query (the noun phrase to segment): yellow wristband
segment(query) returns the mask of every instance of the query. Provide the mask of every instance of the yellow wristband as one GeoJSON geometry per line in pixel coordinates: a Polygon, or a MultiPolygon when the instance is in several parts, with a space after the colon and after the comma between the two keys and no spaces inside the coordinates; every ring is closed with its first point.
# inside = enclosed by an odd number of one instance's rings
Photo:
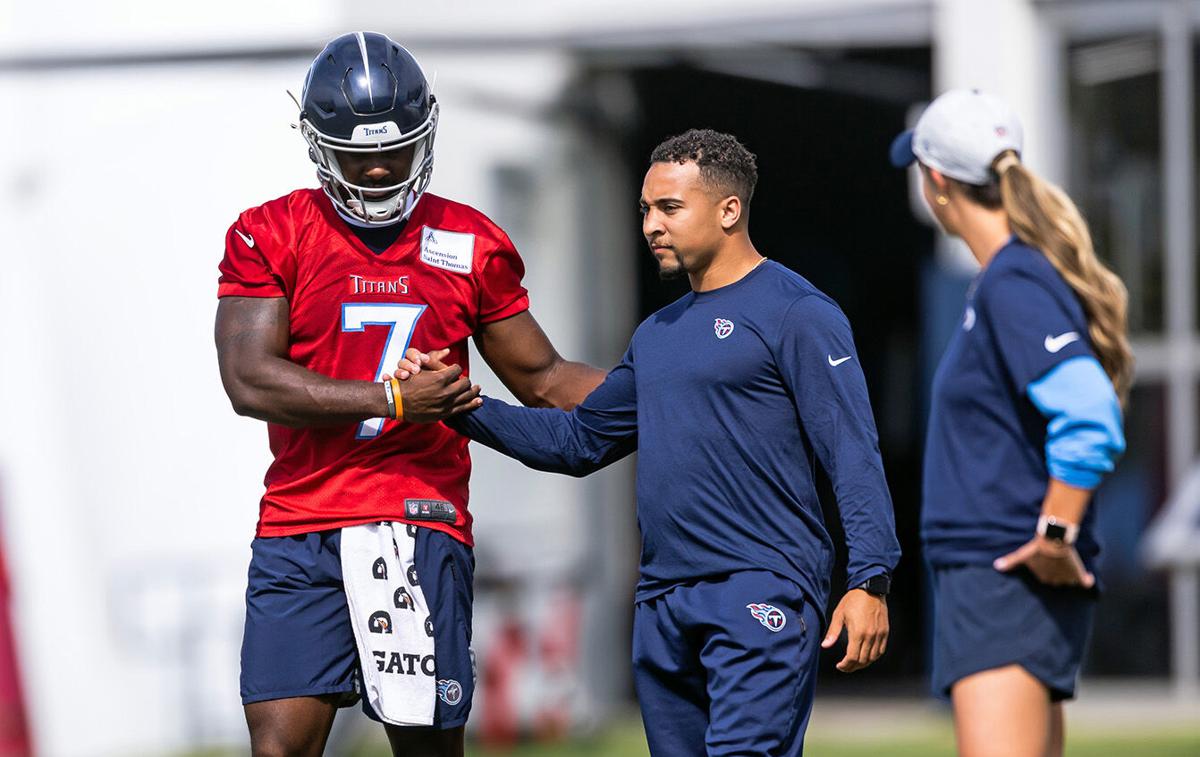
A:
{"type": "Polygon", "coordinates": [[[403,420],[404,411],[403,410],[402,398],[399,380],[394,377],[390,377],[390,383],[392,388],[392,392],[395,404],[395,420],[403,420]]]}

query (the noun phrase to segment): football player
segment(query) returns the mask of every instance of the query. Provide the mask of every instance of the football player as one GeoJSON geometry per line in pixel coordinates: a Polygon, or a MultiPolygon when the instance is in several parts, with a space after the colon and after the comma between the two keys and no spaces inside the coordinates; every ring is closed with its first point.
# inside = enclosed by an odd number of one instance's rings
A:
{"type": "Polygon", "coordinates": [[[361,697],[368,715],[384,721],[395,754],[460,755],[474,684],[470,649],[473,555],[467,496],[470,465],[466,439],[432,421],[477,405],[478,389],[466,378],[468,336],[509,389],[525,404],[570,408],[604,378],[599,370],[561,358],[530,313],[521,260],[506,234],[478,210],[428,193],[440,107],[414,57],[382,33],[360,32],[338,36],[312,62],[302,93],[299,126],[317,170],[321,189],[301,189],[243,212],[226,234],[215,331],[222,382],[237,413],[266,421],[274,460],[267,473],[249,571],[240,689],[255,755],[319,755],[337,709],[361,697]],[[352,528],[384,540],[374,571],[367,560],[363,592],[387,584],[389,605],[356,607],[344,570],[357,567],[341,554],[352,528]],[[445,370],[423,372],[400,385],[390,373],[409,345],[423,349],[449,344],[445,370]],[[419,681],[390,701],[424,714],[407,721],[375,710],[373,696],[394,682],[419,681]],[[380,640],[430,647],[432,656],[373,646],[380,640]],[[414,638],[402,637],[409,624],[418,631],[414,638]]]}

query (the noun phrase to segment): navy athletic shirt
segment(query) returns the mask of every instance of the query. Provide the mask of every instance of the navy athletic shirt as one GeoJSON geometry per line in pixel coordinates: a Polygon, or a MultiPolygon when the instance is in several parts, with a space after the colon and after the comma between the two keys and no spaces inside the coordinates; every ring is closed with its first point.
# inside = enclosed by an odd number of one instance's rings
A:
{"type": "MultiPolygon", "coordinates": [[[[1049,480],[1046,450],[1047,420],[1029,396],[1030,386],[1065,362],[1078,358],[1093,359],[1086,317],[1078,298],[1044,255],[1013,237],[993,258],[971,288],[962,326],[954,333],[934,377],[925,459],[921,527],[926,557],[933,566],[986,565],[1032,539],[1049,480]]],[[[1089,569],[1099,551],[1093,528],[1096,507],[1089,507],[1075,547],[1089,569]]]]}
{"type": "Polygon", "coordinates": [[[814,485],[814,455],[832,480],[849,547],[848,586],[895,568],[900,552],[871,409],[848,321],[835,303],[794,272],[769,260],[729,286],[685,296],[640,324],[622,361],[575,411],[518,408],[488,397],[479,409],[447,422],[461,432],[534,468],[582,476],[638,450],[637,475],[638,520],[642,536],[641,572],[636,597],[641,602],[682,584],[748,570],[769,570],[795,582],[822,613],[827,602],[833,553],[814,485]]]}

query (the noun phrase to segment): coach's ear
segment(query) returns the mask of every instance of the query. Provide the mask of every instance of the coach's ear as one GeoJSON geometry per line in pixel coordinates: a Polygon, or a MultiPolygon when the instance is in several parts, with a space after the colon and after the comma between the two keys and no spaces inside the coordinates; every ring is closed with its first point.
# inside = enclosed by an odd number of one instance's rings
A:
{"type": "Polygon", "coordinates": [[[948,182],[944,175],[935,169],[927,167],[923,167],[928,178],[937,193],[944,194],[948,192],[948,182]]]}
{"type": "Polygon", "coordinates": [[[735,195],[731,195],[721,200],[718,206],[720,221],[723,230],[728,231],[736,227],[743,215],[744,207],[739,197],[735,195]]]}

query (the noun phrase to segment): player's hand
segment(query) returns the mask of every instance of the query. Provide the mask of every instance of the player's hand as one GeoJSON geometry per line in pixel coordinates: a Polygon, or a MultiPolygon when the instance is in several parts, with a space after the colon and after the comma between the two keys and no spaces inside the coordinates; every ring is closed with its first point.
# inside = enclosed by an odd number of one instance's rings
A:
{"type": "Polygon", "coordinates": [[[432,370],[438,370],[446,368],[442,361],[449,353],[449,349],[436,350],[430,353],[424,353],[411,347],[406,350],[405,355],[398,363],[394,375],[399,381],[404,381],[415,375],[419,374],[424,367],[432,370]]]}
{"type": "Polygon", "coordinates": [[[429,365],[422,371],[401,384],[401,396],[404,420],[419,423],[434,422],[475,408],[482,404],[479,387],[462,376],[462,368],[458,364],[437,369],[429,365]]]}
{"type": "Polygon", "coordinates": [[[1014,551],[995,560],[993,565],[997,571],[1010,572],[1021,566],[1028,568],[1040,582],[1053,586],[1076,586],[1089,589],[1095,585],[1095,577],[1085,569],[1077,551],[1074,546],[1061,543],[1037,535],[1023,546],[1014,551]]]}
{"type": "Polygon", "coordinates": [[[846,655],[836,666],[838,670],[848,673],[865,668],[881,657],[886,650],[889,631],[889,622],[886,598],[871,594],[864,590],[854,589],[846,593],[833,612],[829,628],[821,646],[827,649],[835,645],[844,627],[847,637],[846,655]]]}

